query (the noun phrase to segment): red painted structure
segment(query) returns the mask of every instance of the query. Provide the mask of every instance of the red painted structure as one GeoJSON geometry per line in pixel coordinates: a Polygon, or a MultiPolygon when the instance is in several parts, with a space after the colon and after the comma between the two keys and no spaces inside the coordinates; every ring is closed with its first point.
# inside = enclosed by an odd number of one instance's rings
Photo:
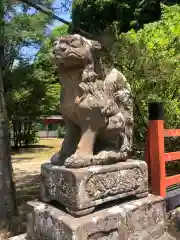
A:
{"type": "Polygon", "coordinates": [[[56,115],[52,116],[54,115],[42,118],[43,121],[45,125],[47,125],[55,123],[59,123],[63,121],[62,116],[58,115],[56,115]]]}
{"type": "Polygon", "coordinates": [[[41,128],[39,130],[37,134],[38,137],[43,138],[48,138],[57,137],[58,135],[58,126],[62,127],[62,126],[66,125],[64,123],[64,121],[61,115],[50,115],[52,116],[43,117],[42,116],[40,120],[41,128]]]}
{"type": "MultiPolygon", "coordinates": [[[[165,164],[168,162],[173,161],[180,160],[180,151],[176,152],[173,152],[165,153],[164,140],[165,137],[180,137],[180,129],[165,129],[164,126],[164,122],[163,117],[154,116],[158,115],[158,111],[157,106],[158,103],[152,103],[150,107],[148,107],[152,109],[148,111],[151,116],[151,110],[156,107],[155,112],[153,117],[150,116],[148,130],[146,144],[146,148],[145,157],[149,168],[149,172],[151,180],[151,188],[152,194],[159,195],[163,197],[166,197],[166,191],[167,187],[172,186],[170,185],[180,184],[180,174],[178,175],[167,177],[166,174],[165,164]]],[[[162,111],[163,106],[161,105],[160,107],[162,111]]]]}

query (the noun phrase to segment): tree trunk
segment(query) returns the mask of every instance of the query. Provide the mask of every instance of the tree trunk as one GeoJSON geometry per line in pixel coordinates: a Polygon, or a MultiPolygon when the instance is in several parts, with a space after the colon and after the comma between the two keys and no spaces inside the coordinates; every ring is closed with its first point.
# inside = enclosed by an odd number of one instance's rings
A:
{"type": "Polygon", "coordinates": [[[15,186],[13,180],[13,176],[12,178],[13,173],[11,160],[10,149],[10,142],[8,126],[8,122],[6,110],[6,104],[5,106],[3,87],[2,80],[2,72],[0,67],[0,222],[5,223],[10,220],[12,216],[16,214],[16,203],[15,186]]]}
{"type": "Polygon", "coordinates": [[[16,209],[15,186],[13,180],[12,173],[13,175],[12,167],[10,151],[10,138],[8,126],[8,120],[5,101],[4,97],[3,78],[4,51],[4,41],[3,36],[4,28],[3,15],[4,17],[3,9],[4,11],[3,0],[0,4],[0,226],[1,228],[4,224],[8,224],[12,218],[16,213],[16,209]]]}

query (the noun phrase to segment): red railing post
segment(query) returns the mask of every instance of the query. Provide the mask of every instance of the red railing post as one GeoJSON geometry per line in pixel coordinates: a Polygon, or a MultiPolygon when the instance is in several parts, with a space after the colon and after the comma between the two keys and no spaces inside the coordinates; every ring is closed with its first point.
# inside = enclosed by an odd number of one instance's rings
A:
{"type": "Polygon", "coordinates": [[[149,135],[149,163],[151,178],[151,184],[152,194],[157,195],[164,197],[166,196],[166,173],[165,169],[164,148],[164,112],[163,105],[164,104],[155,102],[149,104],[149,127],[148,131],[149,135]]]}
{"type": "Polygon", "coordinates": [[[146,132],[145,147],[145,160],[148,166],[148,179],[149,183],[151,181],[151,177],[150,164],[150,148],[149,133],[149,126],[148,124],[147,132],[146,132]]]}

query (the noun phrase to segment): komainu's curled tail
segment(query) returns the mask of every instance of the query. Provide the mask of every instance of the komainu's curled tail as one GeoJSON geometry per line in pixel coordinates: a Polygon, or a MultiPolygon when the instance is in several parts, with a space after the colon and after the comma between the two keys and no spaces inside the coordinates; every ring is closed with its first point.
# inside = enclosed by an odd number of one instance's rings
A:
{"type": "Polygon", "coordinates": [[[104,87],[105,97],[106,95],[108,99],[108,103],[102,111],[103,114],[108,116],[110,115],[114,115],[115,112],[116,114],[117,109],[125,108],[129,109],[132,108],[132,103],[131,88],[124,75],[119,71],[115,69],[112,69],[108,75],[106,77],[104,83],[104,87]]]}
{"type": "Polygon", "coordinates": [[[104,88],[105,96],[107,96],[107,105],[102,109],[102,113],[107,119],[108,129],[112,129],[118,126],[120,126],[122,135],[123,134],[124,139],[123,143],[121,147],[121,152],[127,152],[131,151],[132,146],[132,142],[133,116],[133,100],[132,95],[131,88],[124,75],[119,71],[115,69],[112,69],[108,75],[106,77],[104,83],[104,88]],[[122,131],[122,128],[124,128],[124,131],[122,131]],[[118,124],[116,123],[121,123],[122,124],[118,124]]]}

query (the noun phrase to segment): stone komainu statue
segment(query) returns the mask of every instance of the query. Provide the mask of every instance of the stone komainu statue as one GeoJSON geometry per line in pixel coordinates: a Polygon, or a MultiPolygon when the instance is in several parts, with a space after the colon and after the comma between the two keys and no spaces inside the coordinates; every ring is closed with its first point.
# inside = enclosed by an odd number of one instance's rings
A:
{"type": "Polygon", "coordinates": [[[75,34],[60,38],[55,41],[54,51],[55,61],[62,86],[61,101],[61,112],[65,121],[67,129],[65,138],[60,151],[53,156],[51,160],[54,165],[64,165],[71,168],[79,168],[94,165],[112,164],[120,161],[124,161],[128,158],[128,154],[131,150],[132,146],[133,114],[133,102],[131,94],[131,89],[124,75],[115,69],[111,70],[109,74],[103,79],[99,79],[98,75],[95,71],[95,52],[101,48],[101,45],[95,41],[87,39],[79,35],[75,34]]]}

